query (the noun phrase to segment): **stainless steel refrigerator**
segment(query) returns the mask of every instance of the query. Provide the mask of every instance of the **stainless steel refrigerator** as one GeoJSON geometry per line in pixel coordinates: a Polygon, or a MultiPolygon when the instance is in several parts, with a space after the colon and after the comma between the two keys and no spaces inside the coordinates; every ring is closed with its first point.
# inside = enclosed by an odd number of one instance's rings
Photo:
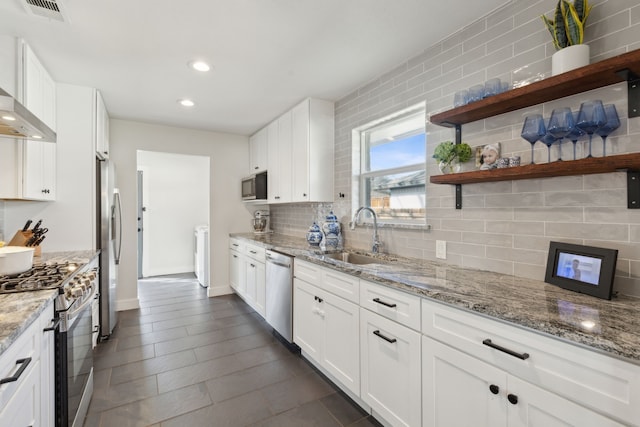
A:
{"type": "Polygon", "coordinates": [[[96,158],[96,180],[97,186],[96,190],[97,198],[96,202],[97,222],[97,245],[100,250],[100,336],[101,340],[107,339],[111,334],[117,322],[116,299],[118,280],[118,266],[120,258],[122,237],[120,194],[115,185],[115,165],[107,159],[96,158]]]}

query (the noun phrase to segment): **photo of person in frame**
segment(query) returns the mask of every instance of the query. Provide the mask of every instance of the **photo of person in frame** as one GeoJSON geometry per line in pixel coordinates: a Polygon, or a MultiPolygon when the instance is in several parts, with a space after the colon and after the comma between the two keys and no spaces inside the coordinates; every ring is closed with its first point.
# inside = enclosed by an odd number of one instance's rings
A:
{"type": "Polygon", "coordinates": [[[500,155],[500,143],[495,143],[491,144],[488,144],[482,147],[477,147],[476,152],[476,166],[480,166],[480,170],[488,170],[497,168],[500,155]]]}

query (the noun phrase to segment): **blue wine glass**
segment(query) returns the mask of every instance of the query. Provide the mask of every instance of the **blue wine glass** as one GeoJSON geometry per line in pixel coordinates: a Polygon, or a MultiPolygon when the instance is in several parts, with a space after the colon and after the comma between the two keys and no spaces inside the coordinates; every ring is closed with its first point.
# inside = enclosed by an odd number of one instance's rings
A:
{"type": "Polygon", "coordinates": [[[589,135],[589,154],[585,157],[590,158],[592,157],[592,137],[595,132],[606,123],[606,118],[604,108],[602,102],[598,99],[593,101],[588,101],[581,104],[576,125],[578,127],[589,135]]]}
{"type": "MultiPolygon", "coordinates": [[[[582,136],[586,135],[586,133],[576,126],[572,129],[572,130],[568,136],[568,138],[572,141],[573,145],[573,160],[576,160],[576,146],[577,142],[582,136]]],[[[577,113],[576,111],[575,116],[577,119],[577,113]]]]}
{"type": "Polygon", "coordinates": [[[575,126],[572,111],[568,107],[555,109],[553,110],[547,128],[547,133],[551,135],[559,141],[558,148],[559,153],[558,156],[558,160],[562,161],[562,140],[569,135],[575,126]]]}
{"type": "Polygon", "coordinates": [[[559,139],[548,133],[547,133],[539,140],[542,142],[547,146],[548,150],[548,163],[552,162],[551,161],[550,158],[550,154],[551,146],[559,139]]]}
{"type": "Polygon", "coordinates": [[[546,130],[543,117],[539,114],[534,114],[526,116],[521,133],[521,136],[531,144],[531,164],[534,164],[534,147],[536,142],[542,138],[546,134],[546,130]]]}
{"type": "Polygon", "coordinates": [[[606,155],[606,140],[607,136],[620,127],[620,121],[614,104],[608,104],[604,106],[606,121],[606,123],[595,131],[596,133],[601,136],[603,143],[603,157],[607,156],[606,155]]]}

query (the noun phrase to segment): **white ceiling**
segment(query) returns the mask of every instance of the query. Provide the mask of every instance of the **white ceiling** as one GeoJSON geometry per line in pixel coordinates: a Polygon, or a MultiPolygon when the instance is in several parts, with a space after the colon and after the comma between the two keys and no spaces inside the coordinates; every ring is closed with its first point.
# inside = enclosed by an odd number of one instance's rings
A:
{"type": "Polygon", "coordinates": [[[0,33],[26,38],[56,81],[94,87],[101,90],[111,117],[199,129],[250,135],[303,98],[311,96],[335,101],[503,4],[508,0],[110,0],[57,0],[64,8],[68,21],[63,23],[28,14],[19,0],[1,0],[0,5],[0,33]],[[200,74],[188,68],[187,63],[194,59],[204,59],[213,66],[211,72],[200,74]],[[176,103],[179,98],[192,98],[197,105],[187,110],[176,103]]]}

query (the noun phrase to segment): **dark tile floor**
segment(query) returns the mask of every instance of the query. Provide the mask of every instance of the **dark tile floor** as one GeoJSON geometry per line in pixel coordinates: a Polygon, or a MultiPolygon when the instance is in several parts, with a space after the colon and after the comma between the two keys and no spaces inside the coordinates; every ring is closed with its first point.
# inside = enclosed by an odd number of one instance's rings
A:
{"type": "Polygon", "coordinates": [[[100,344],[95,351],[94,372],[95,388],[84,427],[173,426],[189,427],[222,426],[351,426],[355,427],[378,426],[377,422],[339,392],[298,355],[292,353],[271,335],[271,327],[236,295],[209,298],[193,277],[178,275],[146,279],[139,282],[140,309],[120,313],[119,323],[110,339],[100,344]]]}

